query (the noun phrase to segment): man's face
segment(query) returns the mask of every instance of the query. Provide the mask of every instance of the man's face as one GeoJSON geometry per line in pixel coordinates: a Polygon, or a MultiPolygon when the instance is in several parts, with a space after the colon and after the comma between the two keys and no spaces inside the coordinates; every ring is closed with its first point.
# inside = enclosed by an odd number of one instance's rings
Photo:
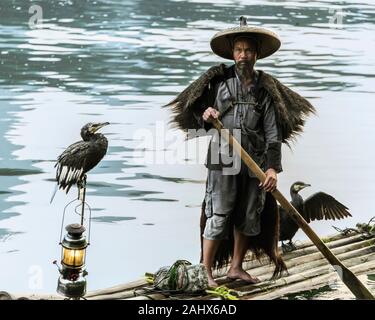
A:
{"type": "Polygon", "coordinates": [[[250,40],[242,38],[235,41],[234,45],[233,54],[233,58],[238,69],[248,68],[252,69],[254,67],[257,57],[256,49],[256,45],[250,40]]]}

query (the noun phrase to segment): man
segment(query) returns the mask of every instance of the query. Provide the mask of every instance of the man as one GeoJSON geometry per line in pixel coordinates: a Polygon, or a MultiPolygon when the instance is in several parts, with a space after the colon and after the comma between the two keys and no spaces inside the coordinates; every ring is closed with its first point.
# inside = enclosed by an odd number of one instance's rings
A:
{"type": "Polygon", "coordinates": [[[210,288],[217,286],[212,274],[212,267],[229,261],[229,254],[232,258],[227,277],[234,280],[239,279],[251,284],[260,280],[247,273],[242,266],[247,250],[251,249],[258,259],[265,253],[276,266],[274,276],[280,275],[286,268],[278,252],[277,244],[279,228],[279,217],[276,203],[270,193],[277,188],[277,173],[281,172],[281,144],[297,133],[301,132],[304,122],[303,117],[315,109],[303,98],[264,72],[255,70],[254,66],[257,60],[269,56],[280,48],[280,40],[274,32],[263,28],[247,26],[246,18],[240,17],[241,24],[239,28],[233,28],[217,33],[211,40],[211,47],[214,53],[224,58],[234,60],[235,64],[229,67],[222,65],[211,68],[170,103],[176,114],[174,120],[182,129],[203,128],[208,129],[213,121],[220,118],[225,128],[238,133],[242,146],[266,173],[266,180],[262,185],[243,163],[238,166],[232,153],[223,147],[223,142],[215,136],[211,140],[206,163],[208,174],[201,220],[202,244],[202,261],[207,270],[210,288]]]}
{"type": "MultiPolygon", "coordinates": [[[[277,173],[281,171],[280,161],[281,157],[281,137],[278,132],[273,106],[269,99],[261,101],[260,111],[264,113],[258,117],[256,110],[254,91],[257,79],[254,67],[257,57],[258,46],[256,41],[247,37],[241,36],[234,39],[233,48],[233,58],[235,62],[234,78],[226,79],[227,83],[220,82],[218,86],[216,100],[219,106],[225,103],[225,95],[232,89],[231,94],[236,96],[240,100],[235,100],[233,107],[233,112],[227,112],[221,119],[227,129],[241,129],[241,144],[249,154],[254,154],[255,150],[248,132],[251,130],[258,142],[257,148],[264,148],[263,156],[266,157],[268,145],[278,145],[277,150],[276,160],[270,161],[266,168],[266,179],[264,184],[260,184],[257,178],[251,177],[246,168],[242,168],[238,174],[232,175],[223,175],[222,170],[209,170],[206,197],[206,202],[211,201],[210,212],[206,212],[207,220],[203,238],[203,263],[208,271],[209,286],[216,288],[217,284],[212,277],[212,270],[215,254],[221,240],[227,237],[227,226],[230,215],[234,215],[234,252],[231,265],[226,277],[234,280],[240,279],[250,283],[260,282],[243,270],[242,265],[247,249],[248,236],[256,236],[260,231],[260,215],[263,205],[260,187],[267,192],[271,192],[276,189],[277,181],[277,173]]],[[[212,106],[204,111],[202,118],[209,123],[219,118],[220,112],[212,106]]],[[[260,165],[265,160],[261,158],[260,165]]]]}

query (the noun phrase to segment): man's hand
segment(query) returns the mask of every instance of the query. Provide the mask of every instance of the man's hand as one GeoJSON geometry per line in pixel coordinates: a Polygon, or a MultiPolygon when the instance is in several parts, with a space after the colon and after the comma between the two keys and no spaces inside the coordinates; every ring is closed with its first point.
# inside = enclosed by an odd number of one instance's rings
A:
{"type": "Polygon", "coordinates": [[[265,172],[266,178],[264,182],[259,184],[259,187],[261,187],[267,192],[272,192],[276,189],[277,185],[277,174],[275,170],[271,168],[265,172]]]}
{"type": "Polygon", "coordinates": [[[215,120],[213,119],[218,119],[220,112],[217,110],[211,107],[208,107],[204,112],[202,116],[204,121],[210,123],[211,123],[215,120]]]}

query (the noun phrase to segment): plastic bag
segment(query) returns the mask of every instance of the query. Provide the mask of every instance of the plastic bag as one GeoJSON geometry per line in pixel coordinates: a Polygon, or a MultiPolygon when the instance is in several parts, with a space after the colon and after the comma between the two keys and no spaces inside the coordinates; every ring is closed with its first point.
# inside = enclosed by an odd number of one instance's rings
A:
{"type": "Polygon", "coordinates": [[[189,261],[183,260],[177,260],[172,266],[168,266],[160,268],[154,275],[154,287],[159,290],[192,293],[203,291],[208,288],[208,281],[207,270],[203,264],[192,265],[189,261]]]}

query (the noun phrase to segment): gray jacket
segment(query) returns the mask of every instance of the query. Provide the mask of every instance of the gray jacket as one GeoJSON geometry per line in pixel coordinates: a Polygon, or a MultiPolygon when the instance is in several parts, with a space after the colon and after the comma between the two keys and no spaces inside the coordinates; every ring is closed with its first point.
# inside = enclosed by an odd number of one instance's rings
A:
{"type": "MultiPolygon", "coordinates": [[[[278,173],[282,171],[281,160],[281,133],[277,125],[275,111],[271,96],[264,90],[257,90],[256,84],[249,88],[243,88],[236,74],[234,66],[228,69],[226,77],[217,82],[210,85],[210,89],[206,97],[209,101],[204,105],[210,105],[220,111],[222,124],[233,133],[237,139],[241,138],[241,145],[257,163],[264,170],[271,168],[275,169],[278,173]]],[[[213,170],[220,170],[224,167],[233,167],[233,152],[222,139],[221,142],[218,135],[214,134],[211,140],[206,161],[206,168],[213,170]]],[[[210,129],[211,125],[203,122],[202,113],[200,112],[196,114],[198,122],[206,129],[210,129]]],[[[257,83],[257,71],[254,82],[257,83]]]]}

